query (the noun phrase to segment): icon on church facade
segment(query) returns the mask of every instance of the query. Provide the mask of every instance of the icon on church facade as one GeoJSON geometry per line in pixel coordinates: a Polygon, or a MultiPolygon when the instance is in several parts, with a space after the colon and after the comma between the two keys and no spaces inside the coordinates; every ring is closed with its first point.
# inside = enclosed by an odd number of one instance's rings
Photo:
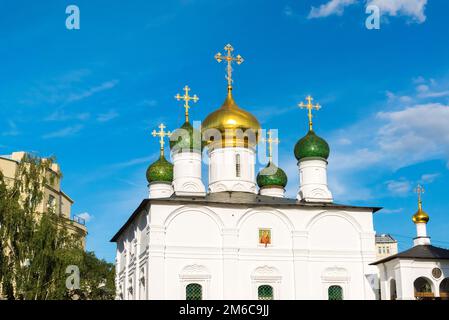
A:
{"type": "Polygon", "coordinates": [[[271,229],[259,229],[259,244],[263,244],[266,248],[268,244],[271,244],[271,229]]]}

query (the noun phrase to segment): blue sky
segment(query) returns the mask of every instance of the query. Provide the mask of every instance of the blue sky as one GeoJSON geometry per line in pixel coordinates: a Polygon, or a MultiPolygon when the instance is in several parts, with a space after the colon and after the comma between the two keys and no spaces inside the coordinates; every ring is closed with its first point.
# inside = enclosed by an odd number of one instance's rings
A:
{"type": "Polygon", "coordinates": [[[191,110],[191,118],[200,120],[220,106],[225,96],[224,66],[212,58],[228,41],[246,61],[235,70],[234,96],[240,106],[257,115],[264,128],[279,129],[279,164],[289,175],[288,194],[294,197],[299,184],[293,149],[295,142],[307,132],[306,113],[295,106],[309,93],[324,107],[315,116],[315,130],[330,143],[329,183],[337,203],[380,206],[386,209],[374,215],[375,231],[396,234],[402,250],[410,247],[415,231],[411,218],[416,209],[416,196],[412,190],[418,181],[425,186],[424,207],[431,217],[428,230],[435,245],[449,247],[448,159],[449,151],[449,41],[446,13],[449,9],[448,1],[414,0],[226,1],[186,0],[150,1],[58,1],[41,3],[26,1],[0,1],[0,155],[19,150],[35,152],[42,156],[55,155],[64,172],[63,188],[75,201],[73,214],[89,213],[87,248],[112,262],[116,250],[109,240],[147,194],[145,169],[158,155],[158,142],[149,133],[162,121],[172,130],[183,122],[183,108],[173,97],[187,83],[201,99],[191,110]],[[382,12],[380,30],[368,30],[365,26],[367,4],[376,4],[382,12]],[[65,29],[66,7],[71,4],[79,5],[81,17],[80,30],[65,29]]]}

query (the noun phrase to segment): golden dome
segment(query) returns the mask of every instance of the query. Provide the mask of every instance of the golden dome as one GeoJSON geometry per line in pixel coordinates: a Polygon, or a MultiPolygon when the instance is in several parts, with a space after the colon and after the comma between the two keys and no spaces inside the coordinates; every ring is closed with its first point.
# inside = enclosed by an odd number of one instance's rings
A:
{"type": "Polygon", "coordinates": [[[427,213],[423,211],[421,204],[420,204],[417,212],[413,215],[412,219],[415,224],[418,223],[427,223],[429,220],[430,219],[428,214],[427,213]]]}
{"type": "Polygon", "coordinates": [[[250,113],[240,108],[233,99],[231,88],[228,89],[228,94],[222,106],[217,110],[208,115],[202,124],[203,137],[208,140],[207,144],[215,147],[254,146],[257,144],[258,132],[261,128],[261,127],[257,119],[250,113]],[[214,134],[218,130],[221,135],[221,141],[216,141],[214,134]]]}

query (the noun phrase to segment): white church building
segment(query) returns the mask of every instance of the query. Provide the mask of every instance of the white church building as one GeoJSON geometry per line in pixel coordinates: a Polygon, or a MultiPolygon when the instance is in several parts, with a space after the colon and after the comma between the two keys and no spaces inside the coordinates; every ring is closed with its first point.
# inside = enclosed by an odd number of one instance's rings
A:
{"type": "Polygon", "coordinates": [[[431,246],[425,228],[428,219],[422,218],[421,201],[419,207],[420,217],[416,219],[418,234],[413,252],[401,253],[376,262],[375,232],[372,215],[381,208],[335,204],[327,183],[327,160],[330,152],[328,143],[316,134],[312,126],[312,110],[321,108],[307,96],[307,103],[299,106],[308,110],[310,130],[295,144],[294,153],[297,160],[300,180],[296,199],[285,198],[286,174],[272,161],[272,145],[278,141],[269,130],[267,138],[263,137],[259,122],[254,116],[237,105],[232,94],[232,63],[240,64],[243,60],[240,55],[232,56],[233,47],[226,45],[226,55],[216,54],[216,59],[227,63],[227,95],[222,106],[207,116],[198,131],[189,122],[189,101],[197,102],[198,96],[189,96],[189,87],[184,87],[185,94],[175,98],[185,100],[186,122],[171,134],[162,123],[159,131],[152,134],[160,138],[161,151],[159,159],[148,167],[149,197],[142,202],[111,240],[117,243],[116,264],[117,299],[321,299],[325,300],[360,299],[406,299],[444,297],[449,291],[449,250],[431,246]],[[268,165],[256,175],[257,145],[268,142],[268,165]],[[208,173],[207,186],[202,176],[203,147],[206,155],[208,173]],[[164,140],[170,136],[171,164],[165,157],[164,140]],[[417,278],[423,278],[429,285],[413,284],[417,278]]]}

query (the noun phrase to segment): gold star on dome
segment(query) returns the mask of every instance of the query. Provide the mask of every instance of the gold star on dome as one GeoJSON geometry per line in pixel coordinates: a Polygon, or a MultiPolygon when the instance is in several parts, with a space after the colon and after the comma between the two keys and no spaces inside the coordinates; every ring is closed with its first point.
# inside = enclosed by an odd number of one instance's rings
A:
{"type": "Polygon", "coordinates": [[[159,140],[160,146],[160,152],[161,156],[164,156],[164,145],[165,143],[164,138],[166,137],[170,137],[172,133],[169,131],[165,132],[164,130],[166,127],[162,122],[159,126],[160,131],[153,130],[152,132],[152,136],[155,137],[160,137],[160,142],[159,140]]]}
{"type": "Polygon", "coordinates": [[[227,69],[226,67],[227,73],[226,78],[228,82],[228,91],[232,90],[232,71],[233,71],[232,67],[232,63],[235,62],[239,65],[245,60],[239,55],[235,56],[231,55],[234,49],[231,44],[227,44],[223,49],[227,52],[226,55],[222,55],[221,53],[217,53],[214,57],[219,63],[223,61],[227,61],[227,69]]]}
{"type": "Polygon", "coordinates": [[[183,88],[183,89],[185,93],[182,96],[178,93],[175,97],[178,101],[182,100],[186,103],[184,103],[185,113],[185,121],[188,122],[189,122],[189,110],[190,108],[189,101],[193,101],[195,104],[199,99],[199,98],[195,93],[193,96],[189,96],[188,92],[191,90],[187,85],[183,88]]]}
{"type": "Polygon", "coordinates": [[[307,102],[306,104],[302,102],[297,105],[302,109],[306,108],[307,110],[308,108],[309,127],[309,130],[311,131],[313,130],[313,126],[312,117],[313,119],[312,111],[313,109],[318,110],[322,109],[321,108],[321,105],[317,104],[312,104],[313,99],[309,94],[306,98],[307,102]]]}

